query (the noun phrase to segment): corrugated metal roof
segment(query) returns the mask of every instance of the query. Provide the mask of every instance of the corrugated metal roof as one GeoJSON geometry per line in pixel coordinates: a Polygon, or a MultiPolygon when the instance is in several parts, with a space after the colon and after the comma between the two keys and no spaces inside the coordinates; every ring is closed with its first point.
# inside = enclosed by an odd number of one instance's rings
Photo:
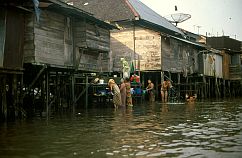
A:
{"type": "Polygon", "coordinates": [[[60,1],[67,2],[73,2],[73,6],[74,6],[91,13],[94,14],[95,17],[104,21],[110,21],[112,22],[117,21],[130,20],[135,18],[132,11],[130,9],[125,2],[125,0],[62,0],[60,1]]]}
{"type": "Polygon", "coordinates": [[[83,9],[77,8],[74,6],[69,5],[59,0],[47,0],[49,1],[53,3],[53,4],[48,7],[49,9],[52,8],[56,9],[57,10],[61,10],[68,14],[68,13],[81,17],[85,17],[85,18],[90,20],[91,21],[96,22],[94,23],[99,24],[100,27],[104,27],[109,29],[113,29],[116,28],[116,27],[97,18],[93,15],[92,14],[85,11],[83,9]]]}
{"type": "Polygon", "coordinates": [[[197,46],[205,48],[207,47],[203,44],[197,43],[190,41],[189,41],[185,39],[180,38],[172,36],[170,36],[170,37],[178,40],[184,42],[197,46]]]}
{"type": "Polygon", "coordinates": [[[163,27],[170,30],[178,33],[184,36],[184,33],[174,25],[167,20],[163,17],[144,4],[138,0],[128,0],[128,1],[136,11],[139,14],[140,18],[147,21],[163,27]]]}

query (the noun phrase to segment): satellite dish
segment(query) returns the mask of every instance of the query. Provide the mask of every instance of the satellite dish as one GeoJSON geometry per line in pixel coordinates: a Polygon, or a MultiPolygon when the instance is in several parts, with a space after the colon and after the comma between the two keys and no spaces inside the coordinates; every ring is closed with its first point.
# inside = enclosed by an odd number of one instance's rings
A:
{"type": "Polygon", "coordinates": [[[177,27],[177,24],[183,22],[191,18],[191,15],[190,14],[178,13],[174,13],[176,14],[171,14],[164,17],[169,21],[169,22],[174,23],[176,24],[177,27]]]}

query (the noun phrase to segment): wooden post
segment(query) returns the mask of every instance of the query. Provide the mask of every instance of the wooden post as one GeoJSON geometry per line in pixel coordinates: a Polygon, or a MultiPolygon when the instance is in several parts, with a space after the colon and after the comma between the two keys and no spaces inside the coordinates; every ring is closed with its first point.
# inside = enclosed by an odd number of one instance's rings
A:
{"type": "MultiPolygon", "coordinates": [[[[171,93],[170,95],[171,90],[168,90],[167,99],[168,103],[169,102],[171,98],[171,93]]],[[[172,81],[172,77],[170,71],[169,72],[169,79],[171,84],[173,80],[172,81]]]]}
{"type": "MultiPolygon", "coordinates": [[[[145,81],[144,76],[144,72],[141,73],[140,71],[141,86],[141,88],[142,86],[144,90],[145,87],[145,81]]],[[[143,94],[142,98],[143,100],[141,101],[145,101],[145,93],[144,95],[142,91],[142,96],[143,94]]]]}
{"type": "MultiPolygon", "coordinates": [[[[19,96],[19,105],[22,107],[20,107],[22,110],[23,106],[23,74],[21,74],[20,78],[21,76],[20,81],[20,88],[19,93],[20,91],[19,96]]],[[[21,117],[25,116],[26,114],[25,110],[24,112],[25,113],[21,112],[21,117]]]]}
{"type": "Polygon", "coordinates": [[[57,108],[57,109],[59,112],[60,106],[62,104],[60,96],[60,89],[59,84],[60,86],[59,81],[59,75],[57,70],[55,73],[55,88],[56,102],[55,100],[57,108]]]}
{"type": "Polygon", "coordinates": [[[47,68],[46,75],[46,118],[48,121],[49,115],[49,71],[47,68]]]}
{"type": "Polygon", "coordinates": [[[196,92],[196,95],[198,91],[197,90],[197,79],[196,78],[192,81],[194,81],[194,93],[193,96],[196,92]]]}
{"type": "Polygon", "coordinates": [[[217,84],[216,81],[217,83],[216,78],[215,76],[214,78],[211,79],[214,79],[213,85],[214,85],[212,88],[214,92],[216,99],[218,98],[217,88],[216,85],[217,84]]]}
{"type": "Polygon", "coordinates": [[[225,99],[226,95],[226,82],[224,78],[223,80],[223,96],[225,99]]]}
{"type": "Polygon", "coordinates": [[[155,84],[155,90],[156,92],[155,97],[157,101],[159,95],[157,94],[159,94],[158,85],[158,75],[155,75],[155,81],[156,79],[155,84]]]}
{"type": "Polygon", "coordinates": [[[85,99],[86,99],[85,106],[87,109],[88,105],[88,76],[86,74],[86,79],[85,90],[86,88],[85,99]]]}
{"type": "Polygon", "coordinates": [[[1,96],[0,97],[1,101],[0,99],[1,103],[0,102],[1,107],[0,108],[1,108],[0,113],[1,111],[0,115],[0,119],[3,119],[3,92],[4,88],[2,87],[4,87],[2,77],[0,74],[0,94],[1,96]]]}
{"type": "Polygon", "coordinates": [[[178,79],[178,95],[177,93],[178,97],[179,102],[180,100],[180,94],[181,96],[180,91],[180,75],[182,74],[178,73],[177,75],[178,79]]]}
{"type": "Polygon", "coordinates": [[[193,84],[192,77],[189,77],[189,81],[188,79],[189,83],[190,86],[189,87],[189,90],[192,96],[193,86],[193,84]]]}
{"type": "Polygon", "coordinates": [[[7,105],[6,90],[6,75],[4,75],[3,78],[3,83],[2,81],[3,86],[1,87],[3,87],[2,100],[2,107],[3,111],[4,119],[7,120],[7,105]]]}
{"type": "Polygon", "coordinates": [[[142,75],[141,78],[142,76],[141,82],[143,87],[145,87],[145,83],[144,72],[140,74],[142,75]]]}
{"type": "Polygon", "coordinates": [[[186,76],[186,80],[185,89],[185,93],[187,93],[188,89],[188,76],[186,76]]]}
{"type": "Polygon", "coordinates": [[[45,104],[44,106],[45,100],[45,98],[46,94],[45,96],[46,90],[46,76],[45,78],[46,74],[43,74],[41,77],[41,101],[43,105],[41,105],[42,107],[40,109],[40,113],[42,117],[42,112],[43,114],[44,110],[45,104]]]}
{"type": "Polygon", "coordinates": [[[202,78],[203,82],[201,92],[201,96],[203,100],[205,97],[205,92],[204,92],[206,84],[205,82],[205,78],[203,74],[202,78]]]}
{"type": "Polygon", "coordinates": [[[221,83],[219,78],[217,78],[217,86],[219,97],[220,99],[221,97],[221,83]]]}
{"type": "Polygon", "coordinates": [[[207,98],[208,97],[207,84],[208,86],[207,81],[207,80],[205,76],[203,76],[204,88],[204,92],[203,90],[204,94],[204,98],[207,98]]]}
{"type": "Polygon", "coordinates": [[[210,86],[211,86],[210,83],[210,78],[208,78],[208,96],[210,99],[211,95],[210,89],[211,91],[210,86]]]}
{"type": "Polygon", "coordinates": [[[14,116],[15,118],[18,117],[19,107],[18,108],[18,103],[17,88],[17,76],[18,75],[14,74],[13,75],[12,90],[13,100],[14,114],[15,112],[14,116]]]}
{"type": "Polygon", "coordinates": [[[73,110],[73,114],[75,114],[76,105],[75,100],[75,77],[73,72],[71,79],[71,92],[72,102],[73,106],[72,104],[73,107],[72,112],[73,110]]]}
{"type": "Polygon", "coordinates": [[[231,86],[230,88],[231,84],[229,79],[228,81],[228,89],[229,97],[231,97],[231,86]]]}

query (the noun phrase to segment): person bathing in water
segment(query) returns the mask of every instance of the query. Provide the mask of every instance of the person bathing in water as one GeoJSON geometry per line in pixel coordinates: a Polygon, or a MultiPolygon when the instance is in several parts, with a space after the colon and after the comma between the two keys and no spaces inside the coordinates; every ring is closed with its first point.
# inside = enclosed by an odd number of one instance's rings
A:
{"type": "Polygon", "coordinates": [[[148,81],[148,86],[146,87],[146,91],[147,91],[149,96],[149,100],[150,102],[154,102],[155,100],[155,94],[154,85],[151,80],[150,78],[148,81]]]}
{"type": "Polygon", "coordinates": [[[119,108],[117,107],[122,106],[121,95],[120,90],[118,86],[113,79],[110,79],[108,82],[108,86],[109,86],[111,91],[113,94],[113,103],[115,108],[119,108]]]}
{"type": "Polygon", "coordinates": [[[186,101],[190,103],[195,102],[196,98],[197,98],[197,94],[191,95],[186,94],[185,99],[186,97],[186,101]]]}
{"type": "Polygon", "coordinates": [[[172,89],[171,81],[170,80],[166,80],[166,79],[162,82],[161,87],[161,96],[162,102],[167,102],[168,100],[168,93],[170,90],[171,87],[172,89]]]}

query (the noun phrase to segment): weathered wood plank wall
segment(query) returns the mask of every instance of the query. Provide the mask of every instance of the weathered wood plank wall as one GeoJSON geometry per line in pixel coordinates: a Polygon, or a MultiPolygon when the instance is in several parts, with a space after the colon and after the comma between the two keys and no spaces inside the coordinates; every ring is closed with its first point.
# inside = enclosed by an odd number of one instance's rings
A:
{"type": "Polygon", "coordinates": [[[87,23],[85,20],[68,17],[61,14],[49,11],[42,11],[40,18],[40,22],[37,23],[34,15],[28,15],[25,21],[26,25],[25,30],[25,63],[41,63],[64,67],[68,66],[78,66],[80,70],[91,71],[108,71],[109,67],[109,56],[108,54],[110,50],[110,34],[108,29],[104,29],[92,23],[87,23]],[[100,68],[101,64],[103,67],[100,68]],[[75,63],[78,62],[79,64],[75,63]]]}
{"type": "Polygon", "coordinates": [[[111,47],[110,45],[112,52],[113,70],[114,71],[121,71],[121,63],[120,58],[124,58],[129,62],[134,59],[134,33],[133,28],[126,28],[125,30],[121,30],[117,31],[118,30],[112,31],[111,32],[111,47]]]}
{"type": "Polygon", "coordinates": [[[180,41],[172,38],[166,37],[162,37],[162,55],[163,71],[169,71],[174,73],[187,71],[190,73],[198,72],[198,58],[197,54],[199,53],[199,49],[194,46],[191,44],[180,41]]]}
{"type": "Polygon", "coordinates": [[[74,33],[75,45],[77,52],[75,53],[80,53],[80,61],[79,68],[80,70],[91,71],[106,71],[104,72],[110,71],[109,68],[109,63],[110,57],[109,59],[110,43],[110,34],[109,30],[101,28],[94,24],[88,23],[87,22],[82,20],[76,19],[74,23],[74,28],[73,26],[74,33]]]}
{"type": "Polygon", "coordinates": [[[64,66],[65,61],[64,58],[64,39],[65,17],[62,15],[53,12],[45,11],[41,13],[40,20],[40,24],[36,23],[35,22],[34,29],[34,33],[35,57],[35,61],[38,63],[48,63],[48,64],[64,66]]]}
{"type": "Polygon", "coordinates": [[[73,55],[74,57],[73,42],[73,37],[72,30],[73,32],[72,25],[72,19],[70,17],[66,17],[65,20],[64,37],[64,62],[65,66],[73,66],[74,64],[74,60],[73,55]]]}
{"type": "Polygon", "coordinates": [[[58,66],[72,66],[73,64],[72,36],[71,19],[60,14],[54,12],[46,11],[42,11],[41,14],[39,23],[36,22],[34,15],[30,15],[26,18],[25,39],[25,48],[24,46],[25,54],[25,63],[41,63],[53,65],[58,66]]]}
{"type": "Polygon", "coordinates": [[[140,70],[140,71],[157,70],[161,70],[161,41],[159,33],[151,30],[136,26],[134,27],[127,28],[124,30],[116,31],[112,31],[111,36],[111,48],[113,55],[113,70],[116,71],[121,71],[121,65],[120,58],[125,58],[129,63],[133,60],[136,60],[135,64],[136,68],[140,70]]]}
{"type": "Polygon", "coordinates": [[[24,38],[24,63],[34,63],[35,61],[35,54],[34,37],[34,15],[32,14],[26,14],[25,17],[25,21],[24,38]]]}
{"type": "Polygon", "coordinates": [[[14,8],[9,8],[5,11],[7,11],[6,18],[6,31],[4,51],[4,57],[3,66],[4,68],[17,69],[22,69],[23,65],[23,52],[24,32],[24,16],[23,12],[19,9],[12,7],[14,8]]]}
{"type": "Polygon", "coordinates": [[[94,24],[89,23],[85,21],[78,19],[76,19],[74,23],[74,34],[75,42],[77,47],[88,48],[95,50],[106,51],[110,51],[110,35],[109,30],[101,28],[94,24]]]}
{"type": "Polygon", "coordinates": [[[94,24],[86,23],[86,40],[88,48],[90,48],[105,51],[110,51],[110,34],[109,30],[108,30],[101,28],[94,24]]]}
{"type": "Polygon", "coordinates": [[[162,36],[161,38],[162,52],[162,70],[165,71],[170,71],[170,65],[171,67],[170,61],[173,57],[174,55],[170,52],[172,52],[170,41],[170,38],[162,36]]]}
{"type": "Polygon", "coordinates": [[[137,54],[135,58],[136,60],[139,59],[140,61],[140,68],[138,68],[142,71],[155,70],[161,70],[162,66],[161,65],[161,38],[160,33],[147,29],[146,29],[139,27],[135,27],[135,50],[136,54],[137,54]]]}
{"type": "Polygon", "coordinates": [[[225,52],[227,51],[223,50],[222,49],[221,54],[223,57],[223,76],[225,80],[227,80],[231,77],[229,75],[230,71],[229,73],[229,67],[231,58],[229,54],[225,52]]]}
{"type": "Polygon", "coordinates": [[[83,21],[78,19],[75,19],[73,23],[73,30],[75,45],[75,47],[84,48],[88,47],[86,45],[86,22],[83,21]]]}

